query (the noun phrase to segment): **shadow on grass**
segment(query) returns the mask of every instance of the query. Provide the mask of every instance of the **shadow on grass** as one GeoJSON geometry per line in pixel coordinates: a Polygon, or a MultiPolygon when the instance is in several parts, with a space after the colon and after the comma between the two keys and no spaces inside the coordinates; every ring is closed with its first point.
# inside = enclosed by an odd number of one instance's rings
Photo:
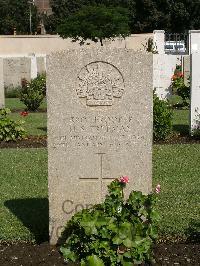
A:
{"type": "Polygon", "coordinates": [[[182,136],[188,136],[189,134],[189,126],[187,125],[173,125],[173,131],[179,132],[178,133],[182,136]]]}
{"type": "Polygon", "coordinates": [[[47,127],[38,127],[37,129],[42,131],[47,132],[47,127]]]}
{"type": "Polygon", "coordinates": [[[18,219],[22,221],[23,225],[28,228],[31,233],[38,244],[49,240],[49,228],[48,230],[49,224],[49,208],[48,199],[46,198],[26,198],[24,199],[14,199],[6,201],[4,204],[18,219]]]}
{"type": "Polygon", "coordinates": [[[192,219],[189,224],[189,226],[187,230],[186,229],[185,233],[187,237],[187,243],[193,243],[197,244],[198,243],[199,245],[200,241],[200,221],[198,220],[196,220],[192,219]]]}

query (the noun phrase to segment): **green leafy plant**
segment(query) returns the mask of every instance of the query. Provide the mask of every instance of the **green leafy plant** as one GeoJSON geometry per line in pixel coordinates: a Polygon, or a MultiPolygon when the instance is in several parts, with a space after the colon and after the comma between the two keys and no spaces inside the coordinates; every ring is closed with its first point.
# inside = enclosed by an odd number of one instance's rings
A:
{"type": "MultiPolygon", "coordinates": [[[[157,239],[157,224],[159,216],[154,207],[157,198],[155,194],[144,195],[138,191],[132,191],[126,201],[124,198],[124,189],[129,178],[125,176],[114,180],[108,187],[108,194],[102,204],[96,205],[89,209],[85,209],[74,215],[67,225],[66,229],[63,234],[64,245],[60,248],[66,261],[81,262],[81,266],[130,266],[134,264],[138,264],[152,260],[152,243],[157,239]]],[[[156,189],[156,193],[160,193],[160,184],[156,189]]]]}
{"type": "Polygon", "coordinates": [[[45,74],[41,74],[36,77],[36,78],[31,80],[31,82],[26,81],[28,80],[23,79],[22,82],[22,88],[20,91],[20,101],[22,101],[26,106],[28,111],[37,111],[40,106],[46,94],[46,78],[45,74]]]}
{"type": "Polygon", "coordinates": [[[184,83],[184,81],[182,85],[183,86],[178,87],[177,91],[177,95],[181,97],[182,99],[183,106],[189,106],[188,100],[190,99],[190,87],[186,86],[184,83]]]}
{"type": "Polygon", "coordinates": [[[155,90],[154,92],[153,99],[153,134],[154,140],[165,140],[172,132],[172,122],[173,114],[172,109],[168,101],[159,99],[159,97],[155,94],[155,90]]]}
{"type": "Polygon", "coordinates": [[[188,101],[190,98],[190,87],[185,85],[184,81],[184,77],[182,73],[182,69],[181,66],[176,66],[176,68],[173,76],[172,77],[172,84],[173,94],[175,94],[181,97],[182,99],[182,104],[183,106],[187,106],[189,105],[188,101]]]}
{"type": "Polygon", "coordinates": [[[148,39],[145,45],[143,45],[146,51],[150,53],[157,54],[158,54],[157,47],[155,43],[154,42],[153,38],[148,38],[148,39]]]}
{"type": "Polygon", "coordinates": [[[10,109],[6,108],[0,110],[0,141],[4,141],[8,142],[9,141],[14,141],[22,139],[26,136],[26,132],[22,126],[23,121],[15,121],[8,117],[10,116],[7,116],[11,113],[10,109]]]}

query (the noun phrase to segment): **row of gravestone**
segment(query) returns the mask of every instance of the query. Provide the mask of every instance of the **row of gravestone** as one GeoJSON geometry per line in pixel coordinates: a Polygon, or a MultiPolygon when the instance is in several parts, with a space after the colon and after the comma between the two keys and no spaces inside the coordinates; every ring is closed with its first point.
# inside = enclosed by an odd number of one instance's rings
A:
{"type": "Polygon", "coordinates": [[[154,75],[154,79],[153,87],[156,88],[157,95],[162,99],[170,98],[172,96],[172,92],[171,83],[172,83],[171,78],[173,76],[176,65],[182,65],[183,68],[184,82],[186,86],[190,86],[191,95],[190,100],[190,115],[189,119],[190,129],[192,135],[195,130],[200,128],[200,49],[190,55],[179,56],[173,55],[163,55],[165,54],[154,55],[153,70],[154,75]]]}
{"type": "MultiPolygon", "coordinates": [[[[149,194],[151,190],[152,166],[152,120],[153,58],[153,54],[137,53],[132,50],[120,49],[82,49],[78,50],[69,50],[49,55],[47,61],[47,91],[48,113],[48,162],[50,233],[51,244],[55,244],[65,223],[76,211],[101,201],[105,195],[107,185],[114,178],[125,175],[130,177],[130,183],[127,189],[126,194],[133,190],[139,190],[149,194]]],[[[199,72],[200,54],[192,54],[192,62],[192,101],[200,90],[200,77],[199,72]]]]}

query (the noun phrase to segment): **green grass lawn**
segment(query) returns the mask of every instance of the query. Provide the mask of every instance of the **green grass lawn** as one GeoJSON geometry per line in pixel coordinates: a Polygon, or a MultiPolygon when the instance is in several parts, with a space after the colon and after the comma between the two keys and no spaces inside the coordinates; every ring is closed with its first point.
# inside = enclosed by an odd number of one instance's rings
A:
{"type": "Polygon", "coordinates": [[[200,231],[200,180],[199,176],[200,170],[200,144],[185,145],[181,145],[154,145],[153,160],[153,181],[154,187],[157,183],[161,183],[162,191],[158,206],[159,211],[162,215],[161,230],[162,235],[169,236],[175,235],[180,237],[185,235],[187,230],[191,230],[195,234],[195,224],[197,224],[200,231]]]}
{"type": "Polygon", "coordinates": [[[173,130],[181,134],[182,135],[188,135],[189,133],[189,110],[173,110],[173,130]]]}
{"type": "Polygon", "coordinates": [[[15,120],[20,120],[24,121],[23,127],[27,132],[28,136],[34,136],[34,135],[38,136],[43,135],[47,135],[47,113],[29,113],[28,116],[24,117],[21,116],[20,113],[11,113],[10,116],[12,118],[15,120]]]}
{"type": "MultiPolygon", "coordinates": [[[[0,156],[1,165],[0,178],[1,181],[0,186],[0,240],[31,240],[44,241],[48,240],[48,211],[47,188],[47,149],[0,149],[0,156]]],[[[155,145],[153,156],[153,182],[154,186],[160,182],[162,189],[158,205],[162,218],[160,225],[160,236],[170,239],[173,236],[178,236],[184,238],[188,229],[194,227],[195,221],[198,222],[200,218],[200,200],[199,196],[200,180],[199,178],[200,168],[199,160],[200,156],[200,145],[155,145]]]]}
{"type": "MultiPolygon", "coordinates": [[[[44,112],[29,112],[29,115],[25,117],[20,116],[20,112],[12,112],[9,116],[15,120],[20,120],[24,121],[23,127],[24,127],[27,132],[28,136],[34,136],[34,135],[38,136],[47,135],[47,114],[44,112]]],[[[16,110],[25,109],[25,105],[17,98],[6,98],[6,107],[12,110],[14,109],[16,110]]],[[[40,108],[43,109],[45,109],[47,105],[46,106],[46,101],[45,99],[40,108]]]]}
{"type": "Polygon", "coordinates": [[[48,234],[47,230],[48,226],[48,212],[47,189],[47,149],[1,149],[0,152],[1,167],[0,176],[0,189],[1,193],[0,196],[0,240],[19,240],[48,239],[48,234]]]}
{"type": "MultiPolygon", "coordinates": [[[[12,110],[15,109],[23,109],[23,110],[27,107],[17,98],[6,98],[5,101],[5,106],[10,109],[12,110]]],[[[40,108],[41,109],[46,109],[47,107],[46,100],[44,100],[41,105],[40,108]]]]}

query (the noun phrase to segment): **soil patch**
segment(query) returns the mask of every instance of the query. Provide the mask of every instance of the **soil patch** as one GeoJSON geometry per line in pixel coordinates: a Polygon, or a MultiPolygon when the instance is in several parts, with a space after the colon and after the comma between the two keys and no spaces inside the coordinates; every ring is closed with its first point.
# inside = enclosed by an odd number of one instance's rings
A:
{"type": "MultiPolygon", "coordinates": [[[[48,242],[40,245],[35,245],[19,243],[10,245],[6,244],[0,244],[0,265],[5,266],[35,266],[39,265],[56,266],[60,266],[64,265],[71,266],[76,264],[65,263],[60,253],[58,248],[49,246],[48,242]]],[[[200,245],[184,244],[175,244],[171,245],[163,244],[158,244],[154,249],[156,261],[155,265],[191,265],[196,266],[200,265],[200,245]]]]}
{"type": "Polygon", "coordinates": [[[162,145],[167,144],[200,144],[200,137],[196,136],[198,137],[194,137],[187,135],[188,136],[177,135],[179,134],[175,135],[174,135],[168,139],[163,141],[162,140],[160,141],[154,141],[154,144],[164,144],[162,145]]]}
{"type": "Polygon", "coordinates": [[[11,141],[7,142],[3,141],[0,142],[0,149],[3,148],[39,148],[46,147],[47,145],[47,137],[45,136],[31,136],[27,138],[22,140],[15,141],[11,141]]]}
{"type": "MultiPolygon", "coordinates": [[[[38,110],[34,112],[32,111],[28,111],[28,113],[46,113],[47,111],[47,109],[45,108],[40,108],[42,109],[39,108],[38,110]]],[[[13,108],[11,110],[12,113],[20,113],[25,111],[25,109],[21,109],[13,108]]]]}

